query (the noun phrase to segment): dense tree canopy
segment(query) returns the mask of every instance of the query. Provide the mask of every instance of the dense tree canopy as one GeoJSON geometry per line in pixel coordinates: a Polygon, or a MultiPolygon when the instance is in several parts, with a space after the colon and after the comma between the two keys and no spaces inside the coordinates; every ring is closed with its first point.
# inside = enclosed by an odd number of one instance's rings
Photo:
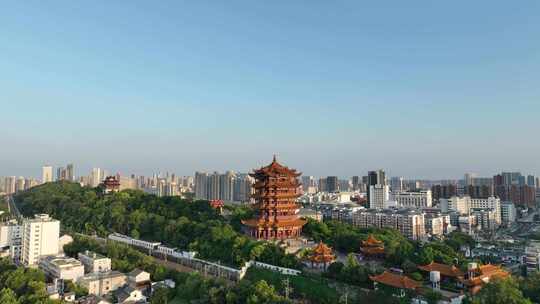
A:
{"type": "Polygon", "coordinates": [[[64,229],[91,235],[95,234],[105,237],[113,231],[146,240],[158,240],[170,246],[181,249],[197,251],[200,257],[226,264],[238,266],[251,259],[255,259],[281,266],[296,268],[300,265],[294,256],[285,254],[283,249],[272,243],[255,241],[238,232],[240,218],[251,215],[244,209],[233,210],[232,225],[205,201],[194,201],[184,200],[178,197],[160,197],[135,190],[127,190],[102,196],[98,188],[81,187],[78,183],[62,182],[48,183],[18,194],[15,198],[22,213],[28,216],[37,213],[47,213],[60,220],[64,229]]]}
{"type": "Polygon", "coordinates": [[[514,279],[508,278],[509,279],[504,279],[492,281],[487,284],[480,290],[478,294],[473,297],[471,303],[474,304],[533,304],[529,299],[525,298],[520,290],[518,285],[514,279]]]}
{"type": "Polygon", "coordinates": [[[8,259],[0,259],[0,303],[17,304],[47,304],[60,303],[49,299],[46,289],[45,276],[42,271],[36,269],[17,267],[8,259]]]}
{"type": "Polygon", "coordinates": [[[475,242],[468,236],[461,233],[453,233],[444,241],[433,241],[426,244],[423,244],[409,240],[396,230],[392,229],[374,229],[376,228],[362,229],[349,224],[335,221],[319,222],[310,219],[304,228],[304,233],[316,241],[321,240],[330,245],[339,251],[346,253],[355,252],[359,252],[361,241],[366,239],[371,234],[385,243],[386,266],[399,267],[407,266],[415,269],[417,264],[427,264],[433,261],[448,264],[456,264],[465,265],[466,259],[459,251],[460,245],[471,244],[475,242]]]}

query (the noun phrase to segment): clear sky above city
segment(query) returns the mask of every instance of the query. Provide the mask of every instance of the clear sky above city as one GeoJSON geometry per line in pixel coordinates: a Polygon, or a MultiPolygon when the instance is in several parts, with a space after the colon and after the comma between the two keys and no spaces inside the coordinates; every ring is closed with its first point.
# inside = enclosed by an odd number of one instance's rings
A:
{"type": "Polygon", "coordinates": [[[369,169],[385,168],[393,175],[430,178],[459,177],[466,171],[489,175],[501,170],[520,170],[524,173],[540,173],[538,130],[540,126],[540,1],[92,1],[4,1],[0,6],[0,126],[2,141],[0,175],[39,175],[42,164],[58,165],[72,162],[83,171],[97,166],[124,173],[148,174],[159,170],[188,175],[197,170],[245,170],[268,163],[275,152],[283,162],[310,175],[363,175],[369,169]]]}

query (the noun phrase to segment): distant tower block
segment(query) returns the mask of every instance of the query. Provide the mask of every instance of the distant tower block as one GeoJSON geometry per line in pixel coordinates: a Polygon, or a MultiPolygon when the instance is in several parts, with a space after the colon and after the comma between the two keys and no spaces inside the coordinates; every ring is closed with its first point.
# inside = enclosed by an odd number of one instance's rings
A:
{"type": "Polygon", "coordinates": [[[255,193],[253,197],[255,200],[256,217],[242,222],[245,226],[245,232],[253,238],[271,240],[280,240],[300,237],[302,226],[307,222],[301,219],[298,214],[299,208],[295,200],[300,196],[299,190],[300,184],[297,178],[302,174],[294,170],[279,164],[274,155],[274,158],[271,164],[254,171],[251,175],[255,180],[254,187],[255,193]]]}

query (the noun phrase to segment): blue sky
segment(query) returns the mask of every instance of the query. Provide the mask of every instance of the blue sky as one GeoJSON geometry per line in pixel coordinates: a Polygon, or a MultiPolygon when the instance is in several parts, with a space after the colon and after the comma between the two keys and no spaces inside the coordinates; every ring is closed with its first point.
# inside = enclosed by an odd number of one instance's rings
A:
{"type": "Polygon", "coordinates": [[[310,175],[362,175],[369,169],[386,168],[391,174],[412,177],[460,177],[465,170],[487,175],[506,169],[540,174],[538,129],[540,125],[540,2],[535,0],[513,1],[109,1],[81,1],[5,1],[0,4],[0,94],[2,141],[0,175],[39,175],[39,167],[47,162],[54,165],[74,162],[82,171],[96,166],[120,172],[147,174],[159,170],[191,175],[194,170],[246,170],[270,161],[274,152],[286,163],[310,175]]]}

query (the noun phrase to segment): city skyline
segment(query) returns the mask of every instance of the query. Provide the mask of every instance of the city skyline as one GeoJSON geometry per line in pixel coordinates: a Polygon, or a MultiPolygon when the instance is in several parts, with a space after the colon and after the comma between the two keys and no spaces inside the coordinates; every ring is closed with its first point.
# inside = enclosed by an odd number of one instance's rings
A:
{"type": "Polygon", "coordinates": [[[84,170],[101,167],[128,174],[132,172],[149,173],[158,168],[187,175],[199,170],[246,170],[266,164],[260,153],[274,154],[310,176],[351,176],[382,167],[400,176],[429,178],[460,177],[465,171],[487,176],[503,170],[536,174],[540,171],[540,143],[533,138],[539,128],[540,90],[537,84],[540,76],[538,1],[522,1],[520,5],[499,1],[457,1],[433,4],[396,3],[392,5],[347,1],[340,4],[299,2],[283,4],[247,3],[236,0],[221,4],[163,2],[122,4],[103,1],[75,3],[65,2],[54,4],[11,2],[0,11],[0,33],[6,41],[0,63],[5,76],[0,83],[1,127],[4,131],[0,175],[39,175],[39,168],[46,163],[62,164],[69,160],[84,170]]]}
{"type": "MultiPolygon", "coordinates": [[[[49,181],[54,181],[58,179],[58,169],[64,169],[68,166],[71,166],[72,173],[74,178],[92,175],[93,170],[97,169],[101,170],[101,174],[111,175],[132,176],[130,175],[150,177],[157,175],[163,179],[166,175],[175,175],[178,177],[195,177],[197,172],[211,174],[232,172],[236,174],[249,174],[255,169],[262,167],[266,161],[262,160],[259,164],[248,166],[248,169],[239,170],[234,168],[216,168],[198,169],[191,172],[184,172],[184,170],[162,169],[151,169],[143,172],[139,171],[135,168],[127,169],[123,171],[101,166],[83,166],[82,168],[75,163],[62,163],[56,164],[46,163],[37,168],[32,168],[31,174],[18,174],[14,173],[8,174],[2,174],[0,169],[0,177],[11,177],[9,176],[19,177],[34,178],[42,181],[43,169],[49,166],[52,173],[49,181]]],[[[338,175],[331,172],[324,174],[309,174],[301,170],[302,176],[309,176],[317,178],[336,177],[340,179],[351,179],[356,176],[361,178],[366,177],[370,171],[379,170],[383,170],[386,174],[387,181],[394,177],[402,178],[405,180],[432,180],[430,181],[459,180],[466,181],[470,174],[469,178],[492,178],[496,175],[502,172],[512,173],[514,172],[522,174],[525,178],[530,175],[537,177],[539,174],[519,169],[510,170],[504,169],[499,170],[495,169],[490,173],[482,174],[478,172],[468,171],[462,172],[461,175],[453,176],[437,176],[433,177],[417,176],[408,176],[400,174],[393,174],[391,168],[374,167],[359,171],[350,175],[338,175]]],[[[279,162],[282,159],[278,158],[279,162]]],[[[61,179],[68,179],[64,177],[61,179]]]]}

